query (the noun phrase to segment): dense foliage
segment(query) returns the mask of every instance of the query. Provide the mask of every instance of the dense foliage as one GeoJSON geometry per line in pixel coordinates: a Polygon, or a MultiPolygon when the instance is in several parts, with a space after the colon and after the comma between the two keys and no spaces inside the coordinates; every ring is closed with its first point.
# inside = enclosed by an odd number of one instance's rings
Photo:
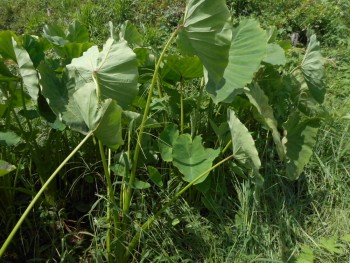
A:
{"type": "MultiPolygon", "coordinates": [[[[345,219],[349,212],[349,204],[341,201],[339,196],[349,185],[349,180],[342,182],[343,176],[348,174],[348,125],[339,124],[346,121],[348,108],[336,114],[328,105],[325,64],[335,66],[322,56],[317,35],[325,45],[347,49],[347,13],[335,14],[347,8],[345,1],[333,6],[328,2],[311,5],[313,1],[280,1],[272,10],[270,1],[232,1],[188,0],[186,4],[154,1],[141,1],[134,11],[128,7],[132,1],[113,1],[87,1],[78,7],[74,1],[43,2],[39,10],[47,12],[23,28],[23,22],[9,20],[15,10],[24,10],[38,1],[27,1],[23,5],[7,2],[2,26],[17,30],[0,32],[0,140],[1,147],[0,182],[1,245],[0,256],[9,261],[38,260],[42,258],[56,258],[67,262],[94,261],[127,262],[131,260],[172,261],[203,261],[208,260],[229,261],[272,260],[307,262],[323,257],[335,262],[348,260],[349,228],[341,225],[336,233],[323,235],[317,240],[303,229],[318,225],[309,219],[319,220],[328,214],[319,211],[321,200],[337,189],[330,202],[345,219]],[[290,34],[307,28],[307,44],[293,47],[288,38],[290,34]],[[77,9],[63,20],[58,11],[70,7],[77,9]],[[327,167],[332,160],[342,169],[331,171],[327,167]],[[328,145],[320,139],[328,140],[329,131],[337,134],[328,145]],[[219,237],[219,241],[212,246],[210,239],[219,237]],[[325,184],[322,194],[318,184],[325,184]],[[13,246],[20,239],[23,245],[13,246]],[[314,244],[305,241],[307,236],[314,244]],[[113,9],[105,10],[113,3],[113,9]],[[309,16],[300,16],[307,11],[309,16]]],[[[339,63],[346,63],[347,55],[339,63]]]]}

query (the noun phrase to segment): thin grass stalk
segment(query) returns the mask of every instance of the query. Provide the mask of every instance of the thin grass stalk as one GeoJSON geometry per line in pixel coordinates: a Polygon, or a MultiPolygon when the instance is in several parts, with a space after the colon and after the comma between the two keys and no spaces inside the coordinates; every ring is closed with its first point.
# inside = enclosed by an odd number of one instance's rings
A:
{"type": "MultiPolygon", "coordinates": [[[[166,52],[169,47],[179,31],[183,26],[179,26],[173,33],[164,47],[156,65],[151,84],[149,89],[148,96],[140,128],[134,153],[131,174],[129,179],[129,183],[126,189],[126,194],[123,206],[123,210],[124,214],[128,214],[131,202],[132,187],[135,181],[137,164],[140,152],[143,135],[150,108],[151,101],[153,93],[154,88],[157,81],[158,73],[161,63],[166,52]]],[[[124,216],[124,217],[126,221],[127,216],[124,216]]]]}
{"type": "Polygon", "coordinates": [[[58,167],[43,185],[39,191],[30,203],[27,208],[24,212],[7,238],[3,244],[0,250],[0,258],[3,256],[8,246],[11,242],[15,235],[26,218],[35,204],[46,189],[49,184],[53,181],[56,176],[64,166],[74,155],[82,146],[88,139],[93,133],[91,130],[85,137],[78,145],[66,158],[58,167]]]}
{"type": "Polygon", "coordinates": [[[101,141],[99,140],[98,142],[101,159],[103,166],[105,176],[107,184],[107,225],[106,242],[106,246],[109,263],[112,259],[111,254],[111,229],[112,225],[111,218],[112,220],[111,204],[113,204],[114,197],[114,193],[112,184],[108,165],[105,154],[103,145],[101,141]]]}
{"type": "Polygon", "coordinates": [[[143,232],[147,231],[155,220],[168,208],[184,193],[193,185],[199,180],[208,175],[208,173],[220,166],[220,165],[233,158],[234,156],[235,155],[231,155],[217,163],[209,169],[197,177],[191,182],[189,183],[182,189],[166,204],[154,215],[145,222],[140,229],[135,235],[129,244],[128,248],[127,248],[123,258],[123,262],[127,262],[131,254],[131,251],[133,251],[138,243],[142,232],[143,232]]]}

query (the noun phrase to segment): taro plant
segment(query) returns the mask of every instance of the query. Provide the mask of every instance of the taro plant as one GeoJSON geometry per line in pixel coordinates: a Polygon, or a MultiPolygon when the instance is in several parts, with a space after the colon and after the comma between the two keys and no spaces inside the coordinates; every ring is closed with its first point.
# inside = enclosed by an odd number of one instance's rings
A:
{"type": "MultiPolygon", "coordinates": [[[[46,180],[20,219],[0,250],[1,257],[25,218],[48,185],[53,181],[60,170],[92,135],[99,147],[107,189],[106,218],[107,225],[105,249],[109,261],[128,262],[144,234],[152,225],[180,196],[189,191],[210,200],[211,191],[220,183],[223,188],[226,180],[215,181],[209,178],[216,176],[218,166],[237,175],[252,179],[255,183],[255,198],[259,202],[259,190],[263,188],[264,178],[261,168],[261,151],[256,144],[256,138],[262,132],[276,147],[270,151],[276,161],[285,165],[285,176],[292,180],[297,179],[311,156],[321,118],[320,105],[324,100],[325,88],[322,58],[316,36],[312,36],[302,61],[293,70],[286,67],[285,51],[275,41],[276,32],[274,28],[263,30],[254,19],[243,19],[236,25],[232,25],[229,11],[224,0],[188,0],[183,18],[159,54],[148,47],[142,47],[142,37],[128,21],[116,29],[110,26],[111,36],[101,49],[86,42],[86,33],[78,23],[73,24],[66,33],[54,26],[44,27],[44,40],[32,39],[35,43],[50,42],[60,59],[42,59],[34,64],[34,51],[24,44],[19,45],[12,33],[3,33],[1,41],[7,41],[0,53],[4,60],[10,59],[16,62],[21,79],[22,105],[25,110],[25,96],[29,95],[38,106],[40,97],[56,123],[68,129],[84,134],[85,138],[46,180]],[[161,191],[171,176],[188,183],[136,228],[133,206],[138,192],[153,184],[161,191]],[[159,169],[166,165],[172,172],[163,177],[159,169]],[[178,50],[168,54],[176,42],[178,50]]],[[[18,81],[4,64],[1,73],[9,81],[18,81]]],[[[9,90],[3,89],[1,94],[6,95],[9,90]]]]}

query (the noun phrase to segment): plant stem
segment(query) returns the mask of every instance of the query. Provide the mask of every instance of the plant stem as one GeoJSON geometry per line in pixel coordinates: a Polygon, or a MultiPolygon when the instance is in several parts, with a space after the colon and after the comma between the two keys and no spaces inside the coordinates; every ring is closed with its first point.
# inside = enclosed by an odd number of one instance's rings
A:
{"type": "Polygon", "coordinates": [[[108,259],[110,263],[112,259],[111,256],[111,209],[111,205],[113,202],[114,196],[112,184],[110,176],[109,168],[107,163],[103,145],[99,139],[98,141],[100,154],[103,166],[105,176],[107,184],[107,222],[108,228],[107,226],[106,240],[106,244],[108,259]]]}
{"type": "Polygon", "coordinates": [[[183,95],[183,81],[181,78],[180,87],[180,133],[183,134],[184,126],[184,112],[183,95]]]}
{"type": "Polygon", "coordinates": [[[58,167],[43,185],[39,191],[30,203],[27,208],[24,212],[7,238],[3,244],[0,250],[0,258],[2,257],[6,250],[8,246],[14,237],[16,233],[19,229],[21,225],[29,214],[31,210],[39,199],[48,185],[50,184],[59,172],[64,166],[73,156],[82,146],[93,133],[91,130],[85,137],[78,145],[66,158],[58,167]]]}
{"type": "MultiPolygon", "coordinates": [[[[178,32],[183,26],[179,26],[174,32],[169,39],[164,48],[160,56],[156,65],[151,84],[149,89],[148,96],[140,128],[134,153],[131,174],[129,179],[129,183],[126,189],[126,194],[123,206],[123,211],[126,215],[129,211],[132,191],[132,187],[134,184],[136,173],[137,164],[142,142],[143,134],[150,109],[150,105],[154,88],[157,81],[158,73],[160,66],[166,51],[174,39],[178,32]]],[[[128,217],[124,216],[123,219],[128,217]]]]}
{"type": "Polygon", "coordinates": [[[194,184],[199,180],[204,177],[208,175],[209,171],[210,172],[222,164],[234,157],[232,154],[224,159],[217,163],[209,169],[197,177],[191,182],[189,183],[182,189],[166,204],[154,215],[150,218],[143,224],[141,228],[135,235],[129,244],[129,245],[124,255],[123,262],[127,262],[128,259],[130,255],[131,251],[133,251],[138,242],[140,238],[141,233],[148,230],[153,222],[168,208],[185,192],[194,184]]]}

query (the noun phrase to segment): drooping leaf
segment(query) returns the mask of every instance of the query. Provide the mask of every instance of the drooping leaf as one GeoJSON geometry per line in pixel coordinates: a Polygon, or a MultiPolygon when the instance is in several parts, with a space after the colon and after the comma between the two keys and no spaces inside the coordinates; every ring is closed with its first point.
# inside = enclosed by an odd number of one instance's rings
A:
{"type": "Polygon", "coordinates": [[[263,60],[263,62],[268,63],[272,65],[285,65],[286,61],[284,50],[277,44],[272,43],[267,45],[267,52],[266,56],[263,60]]]}
{"type": "Polygon", "coordinates": [[[74,79],[70,78],[67,72],[64,72],[62,79],[58,79],[53,71],[49,66],[44,63],[41,63],[38,68],[40,75],[40,84],[42,88],[42,93],[45,97],[50,107],[59,119],[72,129],[80,132],[86,134],[89,130],[86,123],[85,125],[84,119],[80,112],[79,106],[73,97],[73,93],[75,92],[75,84],[74,79]]]}
{"type": "Polygon", "coordinates": [[[158,170],[154,167],[153,166],[149,166],[147,167],[148,173],[148,175],[151,180],[159,187],[163,187],[163,183],[161,175],[158,170]]]}
{"type": "Polygon", "coordinates": [[[78,90],[80,88],[86,83],[96,81],[98,88],[98,93],[102,99],[111,98],[117,100],[118,104],[124,108],[127,108],[137,94],[137,80],[138,76],[136,55],[128,46],[125,40],[118,42],[112,39],[108,39],[101,53],[98,51],[98,47],[94,46],[84,52],[83,56],[72,60],[72,63],[67,66],[68,70],[75,73],[75,78],[80,82],[76,82],[78,90]]]}
{"type": "Polygon", "coordinates": [[[201,62],[197,56],[189,57],[181,57],[172,55],[165,58],[165,63],[161,71],[161,75],[163,79],[172,81],[177,82],[183,79],[191,79],[203,77],[203,66],[201,62]]]}
{"type": "Polygon", "coordinates": [[[262,118],[264,124],[271,130],[273,139],[275,143],[277,148],[277,152],[281,160],[285,159],[284,158],[284,152],[280,134],[277,128],[277,122],[274,116],[273,110],[271,106],[270,106],[268,102],[268,98],[265,94],[263,90],[261,89],[257,83],[253,83],[249,85],[245,92],[249,100],[255,107],[262,118]]]}
{"type": "Polygon", "coordinates": [[[160,134],[160,136],[158,140],[158,144],[162,159],[167,162],[169,162],[173,161],[173,145],[179,135],[179,132],[176,125],[172,124],[166,127],[164,131],[160,134]]]}
{"type": "Polygon", "coordinates": [[[229,22],[230,15],[229,11],[224,0],[207,1],[205,0],[188,0],[184,17],[182,28],[179,32],[177,42],[180,49],[185,55],[196,55],[199,57],[208,73],[207,77],[217,84],[221,79],[228,62],[228,56],[231,38],[232,34],[229,22]]]}
{"type": "MultiPolygon", "coordinates": [[[[187,182],[191,182],[199,176],[208,170],[212,167],[212,163],[217,156],[219,155],[220,149],[215,150],[208,148],[204,148],[202,144],[202,139],[200,136],[196,136],[193,140],[189,134],[183,134],[178,136],[174,142],[173,147],[173,162],[174,166],[178,168],[180,172],[184,175],[183,180],[187,182]]],[[[199,179],[193,184],[198,184],[204,181],[208,175],[207,175],[199,179]]]]}
{"type": "Polygon", "coordinates": [[[245,19],[240,22],[239,26],[232,30],[233,35],[229,55],[229,61],[223,77],[219,83],[215,83],[209,79],[206,88],[212,97],[215,103],[224,102],[232,102],[235,96],[243,92],[243,88],[252,81],[255,72],[258,70],[262,60],[265,57],[267,45],[266,40],[266,32],[262,29],[257,21],[252,19],[245,19]]]}
{"type": "Polygon", "coordinates": [[[310,159],[312,155],[312,150],[316,142],[316,137],[320,124],[320,120],[317,118],[308,118],[303,121],[298,113],[294,113],[289,117],[288,121],[284,124],[285,132],[285,136],[282,141],[284,146],[284,150],[286,155],[286,169],[287,177],[292,180],[297,179],[310,159]]]}
{"type": "Polygon", "coordinates": [[[6,132],[0,132],[0,145],[5,146],[12,146],[16,145],[21,141],[21,137],[20,137],[15,133],[12,131],[8,131],[6,132]]]}
{"type": "Polygon", "coordinates": [[[7,161],[0,160],[0,177],[5,175],[16,169],[16,166],[13,165],[6,162],[7,161]]]}
{"type": "Polygon", "coordinates": [[[112,149],[116,150],[119,146],[123,145],[122,130],[121,118],[122,114],[122,109],[115,101],[111,101],[108,106],[103,115],[96,130],[95,129],[94,135],[105,145],[112,149]]]}
{"type": "Polygon", "coordinates": [[[85,123],[88,127],[91,132],[96,129],[98,125],[100,120],[111,102],[111,99],[101,102],[98,100],[94,83],[86,83],[85,85],[73,93],[73,98],[76,102],[79,109],[80,113],[83,118],[85,123]]]}
{"type": "Polygon", "coordinates": [[[326,84],[325,83],[325,73],[323,65],[324,63],[322,55],[320,50],[319,43],[316,39],[316,35],[312,35],[309,42],[306,52],[301,65],[301,69],[306,82],[310,92],[314,98],[317,102],[322,103],[324,100],[326,84]]]}
{"type": "Polygon", "coordinates": [[[33,65],[33,64],[29,55],[27,51],[22,47],[18,45],[16,41],[12,38],[13,44],[13,48],[15,53],[16,59],[19,69],[20,74],[22,78],[24,86],[26,87],[31,98],[35,101],[38,99],[39,87],[39,82],[37,72],[33,65]]]}
{"type": "Polygon", "coordinates": [[[235,115],[234,111],[230,110],[228,112],[228,123],[230,128],[232,139],[232,146],[234,158],[242,164],[247,167],[252,168],[255,174],[259,174],[259,170],[261,166],[261,162],[258,153],[254,140],[248,130],[235,115]]]}

